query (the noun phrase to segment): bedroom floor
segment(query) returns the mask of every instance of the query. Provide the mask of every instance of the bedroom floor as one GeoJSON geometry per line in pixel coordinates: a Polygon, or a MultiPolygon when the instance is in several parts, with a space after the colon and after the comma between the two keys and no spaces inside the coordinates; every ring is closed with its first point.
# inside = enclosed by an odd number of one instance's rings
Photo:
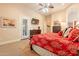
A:
{"type": "Polygon", "coordinates": [[[7,44],[3,45],[0,46],[0,56],[38,56],[38,54],[37,54],[33,51],[30,50],[29,41],[31,40],[25,39],[27,40],[22,40],[18,42],[12,43],[7,44]]]}

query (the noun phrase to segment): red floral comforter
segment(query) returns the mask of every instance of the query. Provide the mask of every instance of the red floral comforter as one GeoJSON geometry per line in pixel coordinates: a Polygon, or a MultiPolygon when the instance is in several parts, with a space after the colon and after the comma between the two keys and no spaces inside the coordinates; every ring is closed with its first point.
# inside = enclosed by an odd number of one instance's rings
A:
{"type": "Polygon", "coordinates": [[[79,43],[75,42],[75,43],[71,41],[66,40],[66,38],[64,38],[61,36],[60,36],[56,33],[46,33],[48,34],[44,34],[34,35],[31,39],[31,44],[33,44],[41,47],[50,51],[51,52],[52,52],[58,55],[65,56],[74,56],[78,55],[79,47],[79,43]]]}

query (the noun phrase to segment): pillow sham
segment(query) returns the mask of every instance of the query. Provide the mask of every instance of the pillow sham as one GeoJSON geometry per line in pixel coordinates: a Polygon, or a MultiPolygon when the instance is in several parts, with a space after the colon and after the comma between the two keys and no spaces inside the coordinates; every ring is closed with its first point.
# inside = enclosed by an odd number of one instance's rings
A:
{"type": "Polygon", "coordinates": [[[62,30],[61,32],[60,30],[58,33],[59,36],[62,36],[63,34],[62,30]]]}
{"type": "Polygon", "coordinates": [[[69,40],[73,41],[77,40],[76,39],[79,35],[79,29],[75,29],[77,28],[74,29],[70,32],[68,37],[69,39],[69,40]]]}
{"type": "Polygon", "coordinates": [[[63,34],[63,37],[66,38],[67,38],[72,29],[71,27],[67,28],[66,28],[63,34]]]}
{"type": "Polygon", "coordinates": [[[73,41],[75,42],[79,42],[79,36],[77,36],[73,41]]]}

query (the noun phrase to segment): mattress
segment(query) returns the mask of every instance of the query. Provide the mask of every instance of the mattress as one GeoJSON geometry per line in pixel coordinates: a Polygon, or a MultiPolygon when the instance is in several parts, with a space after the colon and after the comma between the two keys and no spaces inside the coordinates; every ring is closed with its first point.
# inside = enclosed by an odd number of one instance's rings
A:
{"type": "Polygon", "coordinates": [[[57,56],[57,55],[47,50],[36,45],[32,45],[32,49],[38,54],[41,56],[57,56]]]}

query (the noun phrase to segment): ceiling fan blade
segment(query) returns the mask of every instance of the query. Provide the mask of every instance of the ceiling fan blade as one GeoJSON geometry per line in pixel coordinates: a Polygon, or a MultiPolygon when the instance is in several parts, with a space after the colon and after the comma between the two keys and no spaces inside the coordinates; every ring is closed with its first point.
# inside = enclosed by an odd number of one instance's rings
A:
{"type": "Polygon", "coordinates": [[[54,8],[54,6],[49,6],[49,8],[54,8]]]}
{"type": "Polygon", "coordinates": [[[48,7],[47,6],[47,4],[45,3],[39,3],[40,6],[44,8],[48,7]]]}
{"type": "Polygon", "coordinates": [[[49,8],[54,8],[53,4],[51,3],[50,2],[49,8]]]}
{"type": "Polygon", "coordinates": [[[38,10],[40,11],[44,8],[40,8],[38,10]]]}
{"type": "Polygon", "coordinates": [[[44,6],[43,3],[39,3],[40,6],[44,6]]]}
{"type": "Polygon", "coordinates": [[[44,8],[54,8],[54,7],[52,3],[47,3],[49,4],[45,3],[39,3],[40,6],[44,8]]]}

